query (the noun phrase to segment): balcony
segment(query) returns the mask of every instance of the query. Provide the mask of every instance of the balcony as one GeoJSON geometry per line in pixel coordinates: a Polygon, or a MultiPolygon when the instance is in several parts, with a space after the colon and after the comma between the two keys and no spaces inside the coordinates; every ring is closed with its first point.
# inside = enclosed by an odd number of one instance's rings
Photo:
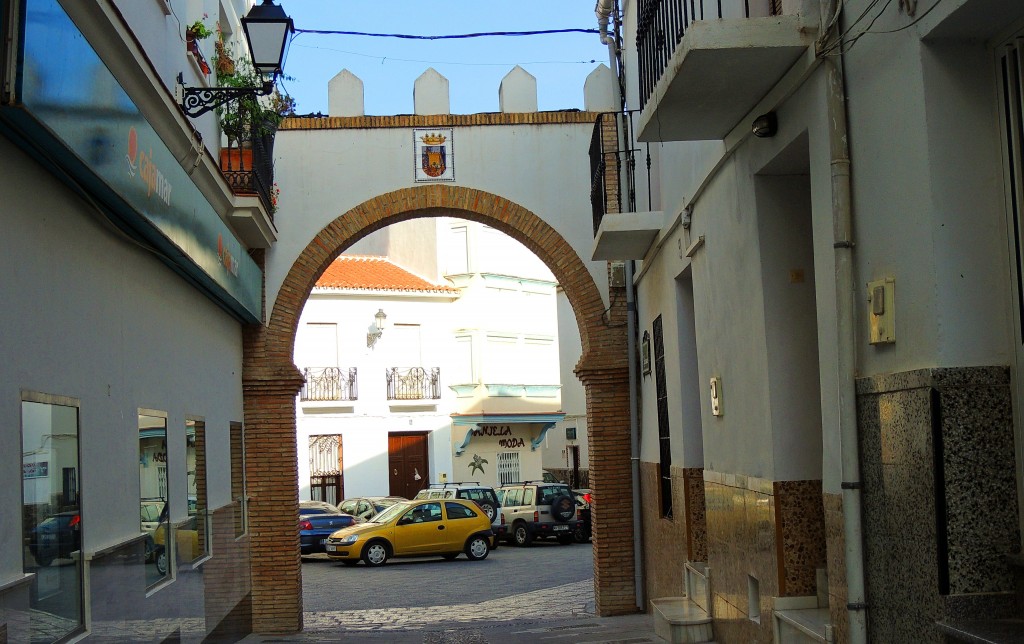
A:
{"type": "Polygon", "coordinates": [[[355,401],[358,397],[357,382],[357,369],[353,367],[345,369],[334,367],[327,367],[323,368],[308,368],[304,369],[305,382],[300,393],[300,401],[307,402],[355,401]]]}
{"type": "Polygon", "coordinates": [[[277,207],[276,191],[274,183],[273,146],[276,133],[276,121],[266,119],[261,123],[251,123],[251,108],[246,107],[243,100],[233,100],[225,104],[218,113],[228,143],[220,151],[220,167],[224,177],[234,194],[241,196],[258,196],[272,221],[277,207]]]}
{"type": "Polygon", "coordinates": [[[746,116],[813,43],[814,31],[796,15],[782,15],[782,0],[640,0],[636,39],[641,110],[639,141],[721,140],[746,116]]]}
{"type": "Polygon", "coordinates": [[[619,260],[642,259],[656,239],[664,223],[664,213],[651,210],[651,158],[648,144],[641,146],[635,139],[637,111],[622,113],[606,113],[599,115],[594,127],[590,148],[591,198],[595,241],[592,250],[592,260],[619,260]],[[637,212],[638,196],[644,210],[637,212]],[[638,159],[643,166],[638,170],[638,159]]]}
{"type": "Polygon", "coordinates": [[[428,370],[421,367],[403,368],[392,367],[386,370],[387,392],[387,399],[391,401],[403,401],[436,400],[441,398],[440,369],[435,367],[428,370]]]}

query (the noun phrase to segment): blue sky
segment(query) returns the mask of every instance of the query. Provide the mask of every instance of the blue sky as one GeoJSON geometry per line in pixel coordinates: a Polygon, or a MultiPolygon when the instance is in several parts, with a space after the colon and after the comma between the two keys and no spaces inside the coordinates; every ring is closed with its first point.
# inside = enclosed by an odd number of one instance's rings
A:
{"type": "MultiPolygon", "coordinates": [[[[297,101],[297,113],[327,112],[327,82],[344,68],[363,80],[366,115],[408,114],[413,112],[413,82],[430,66],[449,80],[452,113],[497,112],[500,80],[517,64],[537,78],[539,110],[583,109],[583,84],[587,75],[600,63],[608,64],[608,51],[596,34],[573,33],[516,37],[489,37],[460,40],[426,41],[341,35],[298,34],[292,43],[284,71],[293,79],[284,84],[297,101]]],[[[433,2],[400,0],[280,0],[280,4],[294,20],[296,29],[334,30],[425,35],[439,35],[503,31],[528,31],[577,28],[597,29],[593,0],[518,0],[510,3],[493,0],[437,0],[433,2]]]]}

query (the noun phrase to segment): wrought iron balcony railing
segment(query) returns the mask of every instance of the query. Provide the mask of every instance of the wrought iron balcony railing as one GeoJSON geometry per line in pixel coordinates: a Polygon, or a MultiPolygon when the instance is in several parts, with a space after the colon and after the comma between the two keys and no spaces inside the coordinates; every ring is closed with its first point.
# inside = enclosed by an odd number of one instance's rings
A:
{"type": "Polygon", "coordinates": [[[334,367],[308,368],[304,369],[305,382],[301,390],[300,399],[304,401],[353,401],[358,399],[357,382],[357,370],[354,366],[346,369],[334,367]]]}
{"type": "Polygon", "coordinates": [[[646,175],[646,190],[641,181],[641,208],[651,210],[651,167],[652,163],[649,144],[641,144],[636,141],[635,119],[640,115],[636,110],[623,113],[601,113],[595,123],[590,147],[591,195],[594,232],[596,236],[605,213],[637,212],[637,157],[641,155],[646,175]]]}
{"type": "Polygon", "coordinates": [[[254,194],[258,196],[273,220],[273,214],[276,210],[276,194],[274,188],[273,147],[276,132],[276,122],[267,118],[261,123],[250,123],[246,120],[251,118],[244,100],[233,100],[225,104],[218,112],[229,144],[221,150],[220,164],[222,173],[235,194],[254,194]]]}
{"type": "Polygon", "coordinates": [[[694,21],[721,19],[748,18],[781,14],[781,0],[640,0],[636,39],[638,55],[638,70],[640,105],[643,109],[687,30],[694,21]]]}
{"type": "Polygon", "coordinates": [[[421,367],[415,367],[403,369],[392,367],[386,371],[387,387],[387,400],[416,400],[441,399],[440,369],[435,367],[428,370],[421,367]]]}

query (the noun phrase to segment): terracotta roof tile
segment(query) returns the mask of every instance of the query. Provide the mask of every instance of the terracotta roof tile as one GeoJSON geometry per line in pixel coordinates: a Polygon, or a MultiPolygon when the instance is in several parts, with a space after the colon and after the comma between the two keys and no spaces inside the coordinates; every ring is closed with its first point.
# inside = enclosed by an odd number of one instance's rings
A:
{"type": "Polygon", "coordinates": [[[460,294],[460,289],[451,286],[434,284],[400,267],[385,257],[353,255],[344,255],[338,257],[324,272],[317,281],[316,288],[396,291],[407,292],[423,292],[460,294]]]}

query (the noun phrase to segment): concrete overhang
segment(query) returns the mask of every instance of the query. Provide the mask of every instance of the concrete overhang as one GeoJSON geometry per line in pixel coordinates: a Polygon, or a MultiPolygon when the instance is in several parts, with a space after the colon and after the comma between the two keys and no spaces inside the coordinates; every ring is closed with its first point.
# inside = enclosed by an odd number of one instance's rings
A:
{"type": "Polygon", "coordinates": [[[229,225],[238,236],[241,242],[250,248],[270,248],[277,240],[277,228],[268,216],[261,200],[258,196],[242,196],[234,195],[228,208],[230,216],[229,225]]]}
{"type": "Polygon", "coordinates": [[[652,212],[620,213],[606,213],[602,219],[592,247],[591,259],[596,261],[633,260],[643,260],[665,224],[665,213],[661,211],[652,212]]]}
{"type": "Polygon", "coordinates": [[[643,142],[704,140],[721,140],[745,117],[813,43],[817,31],[804,25],[799,16],[775,16],[759,18],[695,21],[689,27],[657,83],[638,120],[639,140],[643,142]]]}

